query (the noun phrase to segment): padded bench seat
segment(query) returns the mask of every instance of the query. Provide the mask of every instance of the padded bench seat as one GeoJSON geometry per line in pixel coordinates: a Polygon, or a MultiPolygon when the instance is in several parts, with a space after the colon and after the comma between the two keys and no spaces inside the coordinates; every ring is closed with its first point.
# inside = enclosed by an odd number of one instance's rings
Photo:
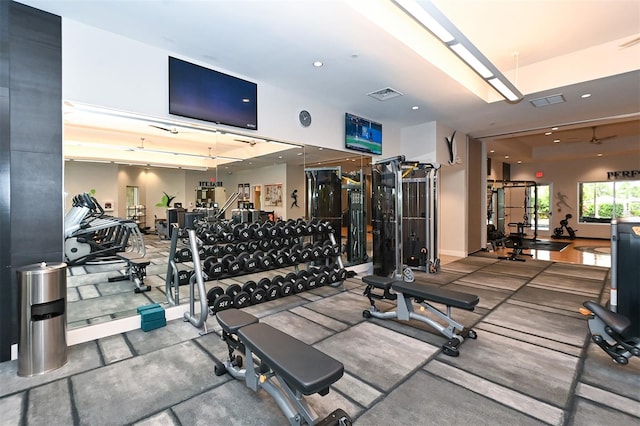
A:
{"type": "Polygon", "coordinates": [[[256,323],[239,328],[237,332],[240,339],[244,344],[276,373],[280,375],[291,386],[305,395],[310,395],[316,393],[323,395],[328,392],[329,386],[341,378],[344,372],[343,364],[331,357],[301,341],[266,324],[256,323]]]}
{"type": "Polygon", "coordinates": [[[476,295],[445,289],[438,287],[422,285],[414,282],[394,281],[392,287],[395,291],[420,299],[427,300],[467,310],[473,310],[479,301],[479,297],[476,295]]]}
{"type": "Polygon", "coordinates": [[[369,275],[362,278],[363,282],[370,285],[374,286],[374,287],[388,290],[394,282],[395,280],[391,278],[373,275],[369,275]]]}
{"type": "Polygon", "coordinates": [[[218,322],[225,331],[231,334],[237,334],[238,329],[259,322],[258,318],[239,309],[230,309],[228,310],[221,311],[216,314],[218,322]]]}

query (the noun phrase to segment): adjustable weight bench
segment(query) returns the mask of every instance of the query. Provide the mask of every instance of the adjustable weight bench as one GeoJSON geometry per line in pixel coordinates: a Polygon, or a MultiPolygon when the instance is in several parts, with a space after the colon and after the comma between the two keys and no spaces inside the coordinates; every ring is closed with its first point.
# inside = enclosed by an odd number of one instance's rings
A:
{"type": "Polygon", "coordinates": [[[363,318],[396,319],[406,321],[414,319],[428,324],[449,339],[442,347],[444,354],[455,357],[459,355],[458,347],[467,337],[473,339],[477,338],[476,331],[466,328],[451,317],[451,307],[473,311],[479,300],[478,296],[474,295],[421,284],[414,282],[397,281],[391,278],[376,276],[366,276],[362,279],[367,285],[363,294],[369,298],[371,306],[368,310],[363,311],[363,318]],[[397,311],[382,312],[378,310],[375,304],[375,300],[397,300],[397,311]],[[416,313],[414,309],[413,301],[446,323],[446,327],[430,317],[416,313]],[[433,306],[429,302],[440,303],[446,305],[446,313],[433,306]],[[382,290],[382,294],[373,292],[375,289],[382,290]]]}
{"type": "Polygon", "coordinates": [[[260,323],[256,317],[237,309],[230,309],[217,312],[217,319],[222,328],[222,337],[227,344],[229,352],[228,360],[223,364],[217,362],[214,372],[219,376],[227,372],[234,378],[245,381],[246,386],[255,391],[263,389],[272,396],[291,425],[351,425],[351,419],[343,410],[337,409],[324,419],[320,418],[302,397],[317,393],[323,396],[328,394],[330,386],[343,376],[344,366],[340,362],[307,344],[266,324],[260,323]]]}
{"type": "Polygon", "coordinates": [[[144,278],[146,275],[146,268],[151,262],[133,252],[122,252],[115,255],[127,263],[125,269],[125,275],[109,278],[108,281],[111,282],[129,280],[135,283],[134,293],[139,293],[152,290],[150,286],[144,284],[144,278]]]}

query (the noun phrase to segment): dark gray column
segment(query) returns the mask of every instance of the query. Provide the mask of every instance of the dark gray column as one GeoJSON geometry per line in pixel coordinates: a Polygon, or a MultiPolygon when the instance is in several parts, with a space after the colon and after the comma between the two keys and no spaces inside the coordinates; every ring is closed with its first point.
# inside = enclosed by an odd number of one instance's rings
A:
{"type": "Polygon", "coordinates": [[[0,362],[10,359],[10,346],[18,341],[18,310],[16,269],[24,265],[41,262],[59,262],[63,260],[63,215],[62,184],[63,168],[62,145],[62,106],[61,23],[60,17],[14,2],[0,1],[0,63],[0,196],[0,241],[0,362]]]}

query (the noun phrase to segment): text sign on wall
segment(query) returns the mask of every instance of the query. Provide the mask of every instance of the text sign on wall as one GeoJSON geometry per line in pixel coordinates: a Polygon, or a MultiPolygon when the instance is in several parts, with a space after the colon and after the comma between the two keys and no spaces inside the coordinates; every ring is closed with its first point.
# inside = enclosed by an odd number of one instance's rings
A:
{"type": "Polygon", "coordinates": [[[628,170],[626,171],[613,171],[607,172],[607,179],[609,180],[626,179],[633,179],[640,178],[640,170],[628,170]]]}

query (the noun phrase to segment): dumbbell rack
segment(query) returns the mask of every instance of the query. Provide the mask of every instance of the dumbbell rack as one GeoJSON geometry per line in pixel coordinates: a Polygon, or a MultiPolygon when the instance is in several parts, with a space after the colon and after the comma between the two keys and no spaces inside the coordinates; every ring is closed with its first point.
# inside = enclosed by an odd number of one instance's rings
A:
{"type": "MultiPolygon", "coordinates": [[[[190,294],[190,313],[184,317],[199,329],[205,324],[207,314],[231,307],[242,307],[272,299],[266,296],[266,289],[256,291],[258,285],[253,281],[248,281],[241,287],[236,284],[230,285],[225,292],[219,285],[205,293],[204,282],[258,273],[293,266],[296,273],[287,273],[287,280],[292,281],[291,275],[302,278],[308,283],[319,275],[322,285],[341,286],[347,276],[340,255],[340,246],[337,242],[330,224],[319,221],[306,222],[300,219],[286,221],[247,224],[217,223],[200,222],[196,224],[197,230],[189,230],[189,248],[178,249],[178,233],[173,231],[166,280],[166,294],[170,305],[179,305],[179,285],[189,284],[190,294]],[[179,270],[178,262],[193,261],[193,272],[179,270]],[[201,308],[199,316],[194,316],[195,306],[195,288],[197,284],[201,308]],[[324,261],[325,266],[321,268],[315,265],[324,261]],[[306,270],[299,269],[304,263],[306,270]],[[306,246],[301,244],[307,239],[306,246]]],[[[296,292],[305,290],[299,283],[296,292]]],[[[281,286],[288,285],[284,281],[277,283],[281,286]]]]}

